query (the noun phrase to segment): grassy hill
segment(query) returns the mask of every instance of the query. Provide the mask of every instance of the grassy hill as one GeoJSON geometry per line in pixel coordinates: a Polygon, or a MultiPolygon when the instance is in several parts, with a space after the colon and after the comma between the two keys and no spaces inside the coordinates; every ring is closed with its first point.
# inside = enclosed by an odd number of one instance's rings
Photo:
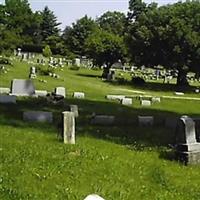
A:
{"type": "MultiPolygon", "coordinates": [[[[163,85],[149,84],[147,88],[136,88],[130,85],[116,85],[104,82],[99,77],[102,71],[96,70],[80,69],[78,72],[66,68],[64,71],[56,70],[62,78],[56,79],[46,76],[40,76],[34,82],[36,89],[52,91],[58,86],[64,86],[67,90],[67,96],[66,103],[79,105],[80,116],[76,122],[76,145],[65,145],[56,137],[61,128],[61,113],[67,107],[47,104],[45,99],[19,98],[17,105],[0,105],[0,199],[6,200],[19,199],[42,199],[55,200],[59,199],[79,200],[91,193],[96,193],[108,200],[153,200],[157,199],[200,200],[200,166],[185,166],[171,159],[171,150],[166,146],[174,141],[174,132],[161,126],[155,127],[139,127],[135,125],[125,125],[126,121],[139,115],[153,115],[158,118],[180,116],[184,114],[195,116],[200,116],[200,102],[189,100],[172,100],[162,99],[161,103],[155,104],[148,108],[141,107],[138,99],[134,98],[132,106],[123,106],[116,102],[106,101],[105,94],[118,94],[135,95],[134,91],[140,90],[150,95],[173,95],[173,91],[163,85]],[[27,123],[22,120],[22,113],[26,110],[44,110],[53,112],[55,121],[51,124],[41,123],[27,123]],[[89,122],[92,112],[99,114],[112,114],[118,117],[120,124],[111,127],[91,126],[89,122]],[[86,100],[74,100],[71,96],[74,91],[82,91],[86,93],[86,100]],[[38,79],[45,79],[48,83],[42,83],[38,79]]],[[[30,64],[16,62],[7,74],[0,74],[0,86],[9,87],[12,78],[23,78],[27,80],[30,64]]],[[[188,93],[187,96],[199,97],[197,94],[188,93]]]]}

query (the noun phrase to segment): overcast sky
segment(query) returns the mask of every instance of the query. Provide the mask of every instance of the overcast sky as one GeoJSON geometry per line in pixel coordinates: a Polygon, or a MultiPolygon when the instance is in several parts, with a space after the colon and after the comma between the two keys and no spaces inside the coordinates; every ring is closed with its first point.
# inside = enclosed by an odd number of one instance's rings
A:
{"type": "MultiPolygon", "coordinates": [[[[129,0],[29,0],[30,5],[33,10],[36,11],[41,10],[47,5],[54,13],[57,17],[58,21],[62,23],[61,28],[63,29],[67,25],[71,25],[71,23],[82,17],[87,14],[89,16],[93,18],[97,18],[96,17],[101,15],[107,11],[116,11],[127,12],[129,0]]],[[[156,0],[153,2],[157,2],[160,5],[177,2],[179,0],[156,0]]],[[[146,4],[152,2],[152,0],[145,0],[146,4]]],[[[4,3],[4,0],[0,0],[0,3],[4,3]]]]}

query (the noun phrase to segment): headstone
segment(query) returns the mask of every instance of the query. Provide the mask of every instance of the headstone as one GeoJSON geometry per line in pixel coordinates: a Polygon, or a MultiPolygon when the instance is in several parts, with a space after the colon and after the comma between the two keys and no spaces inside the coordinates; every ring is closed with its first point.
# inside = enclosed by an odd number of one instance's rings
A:
{"type": "Polygon", "coordinates": [[[156,103],[156,102],[160,103],[161,102],[161,98],[159,97],[152,97],[151,101],[152,99],[152,103],[156,103]]]}
{"type": "Polygon", "coordinates": [[[35,90],[35,95],[40,97],[44,97],[47,96],[48,92],[45,90],[35,90]]]}
{"type": "Polygon", "coordinates": [[[139,127],[140,126],[153,126],[154,121],[154,117],[152,116],[138,116],[139,127]]]}
{"type": "Polygon", "coordinates": [[[73,112],[70,112],[66,111],[62,113],[63,115],[63,135],[64,143],[67,144],[75,144],[75,117],[73,112]]]}
{"type": "Polygon", "coordinates": [[[0,94],[9,94],[10,92],[10,88],[5,88],[1,87],[0,90],[0,94]]]}
{"type": "Polygon", "coordinates": [[[106,98],[110,100],[120,100],[121,101],[124,97],[125,99],[125,95],[107,95],[106,98]]]}
{"type": "Polygon", "coordinates": [[[147,100],[141,100],[141,105],[144,106],[151,106],[151,101],[147,100]]]}
{"type": "Polygon", "coordinates": [[[93,117],[91,121],[91,124],[98,125],[113,125],[115,121],[115,116],[101,115],[97,115],[93,117]]]}
{"type": "Polygon", "coordinates": [[[79,58],[75,58],[74,63],[76,65],[79,67],[81,63],[79,58]]]}
{"type": "Polygon", "coordinates": [[[66,95],[66,91],[64,87],[56,87],[55,90],[56,95],[62,95],[65,99],[66,95]]]}
{"type": "Polygon", "coordinates": [[[70,105],[70,111],[73,112],[75,117],[78,117],[79,115],[78,110],[78,106],[76,105],[70,105]]]}
{"type": "Polygon", "coordinates": [[[124,98],[121,100],[121,104],[124,105],[132,105],[132,98],[124,98]]]}
{"type": "Polygon", "coordinates": [[[83,99],[85,98],[85,94],[82,92],[74,92],[73,95],[74,98],[83,99]]]}
{"type": "Polygon", "coordinates": [[[14,79],[12,82],[11,89],[11,93],[12,95],[21,96],[31,96],[35,94],[35,89],[32,81],[30,80],[18,79],[14,79]]]}
{"type": "Polygon", "coordinates": [[[0,103],[5,104],[16,104],[16,96],[4,95],[0,95],[0,103]]]}
{"type": "Polygon", "coordinates": [[[195,124],[192,118],[191,118],[187,116],[182,116],[178,122],[176,132],[176,142],[177,140],[176,154],[178,159],[186,164],[195,164],[200,163],[200,144],[198,141],[197,143],[195,128],[195,124]]]}
{"type": "Polygon", "coordinates": [[[87,196],[84,200],[106,200],[104,199],[98,195],[94,194],[91,194],[87,196]]]}
{"type": "Polygon", "coordinates": [[[185,94],[182,92],[176,92],[173,94],[181,96],[185,94]]]}
{"type": "Polygon", "coordinates": [[[36,72],[36,68],[34,66],[30,68],[30,71],[29,78],[36,78],[37,77],[36,72]]]}
{"type": "Polygon", "coordinates": [[[47,122],[51,123],[53,120],[53,116],[51,112],[37,111],[27,111],[23,113],[23,120],[27,121],[40,122],[47,122]]]}

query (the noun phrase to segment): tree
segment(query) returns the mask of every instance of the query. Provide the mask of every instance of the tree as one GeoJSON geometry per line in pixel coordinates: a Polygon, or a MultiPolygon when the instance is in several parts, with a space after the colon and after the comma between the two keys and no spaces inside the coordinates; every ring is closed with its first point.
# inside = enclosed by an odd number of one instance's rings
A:
{"type": "Polygon", "coordinates": [[[43,50],[43,55],[46,57],[50,57],[52,54],[49,44],[48,46],[47,44],[43,50]]]}
{"type": "Polygon", "coordinates": [[[0,32],[1,30],[0,39],[3,40],[0,45],[2,50],[10,49],[14,49],[18,46],[22,46],[25,44],[30,43],[34,44],[37,39],[35,39],[36,33],[38,29],[40,23],[38,14],[32,12],[28,2],[27,0],[5,0],[5,6],[1,5],[0,8],[0,32]]]}
{"type": "Polygon", "coordinates": [[[111,12],[109,11],[105,13],[97,19],[97,23],[99,24],[102,29],[114,34],[120,35],[120,36],[124,35],[125,26],[126,22],[126,17],[124,13],[118,12],[117,11],[111,12]]]}
{"type": "Polygon", "coordinates": [[[168,68],[176,68],[179,72],[177,80],[177,85],[187,85],[186,77],[188,70],[193,71],[199,71],[200,45],[200,25],[199,27],[200,17],[199,13],[200,7],[200,1],[190,1],[182,3],[178,3],[171,5],[161,6],[163,7],[150,6],[146,8],[145,12],[141,12],[137,17],[135,21],[130,25],[129,32],[127,39],[127,43],[132,60],[138,65],[144,65],[149,66],[162,65],[168,68]]]}
{"type": "Polygon", "coordinates": [[[91,34],[95,31],[96,27],[97,29],[98,27],[95,21],[90,18],[87,17],[87,15],[85,16],[77,21],[77,22],[72,24],[72,27],[67,27],[64,32],[63,37],[65,44],[69,49],[71,51],[76,54],[81,55],[85,55],[85,42],[89,36],[91,34]]]}
{"type": "Polygon", "coordinates": [[[124,43],[123,38],[117,35],[108,32],[101,29],[96,29],[96,31],[91,34],[87,39],[85,44],[86,48],[87,55],[94,60],[94,63],[99,66],[105,64],[110,68],[112,64],[116,62],[120,59],[123,62],[125,58],[126,50],[124,43]]]}
{"type": "Polygon", "coordinates": [[[58,27],[61,24],[57,22],[57,18],[51,10],[46,6],[45,6],[44,10],[40,13],[42,18],[42,21],[40,26],[42,39],[44,42],[48,37],[53,36],[57,36],[59,35],[59,31],[60,31],[58,27]]]}

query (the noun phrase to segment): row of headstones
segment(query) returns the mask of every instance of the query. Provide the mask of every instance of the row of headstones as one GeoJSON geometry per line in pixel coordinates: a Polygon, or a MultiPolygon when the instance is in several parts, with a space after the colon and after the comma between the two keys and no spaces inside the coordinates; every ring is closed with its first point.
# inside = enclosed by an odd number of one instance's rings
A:
{"type": "MultiPolygon", "coordinates": [[[[128,98],[124,95],[107,95],[106,98],[110,100],[114,100],[121,101],[119,102],[123,105],[132,105],[133,103],[133,102],[132,98],[128,98]]],[[[151,100],[145,100],[141,98],[143,97],[139,98],[141,99],[141,105],[144,106],[151,106],[152,102],[153,103],[159,102],[160,104],[161,100],[160,97],[151,97],[150,96],[151,100]]]]}
{"type": "MultiPolygon", "coordinates": [[[[16,102],[16,97],[14,96],[46,96],[48,92],[44,90],[35,90],[35,88],[32,81],[31,80],[15,79],[14,79],[11,84],[11,89],[7,88],[0,88],[0,94],[7,94],[11,95],[9,97],[8,95],[1,98],[5,99],[5,103],[7,101],[11,103],[14,101],[16,102]]],[[[55,93],[62,96],[66,97],[66,91],[64,87],[56,87],[55,89],[55,93]]],[[[85,98],[85,93],[81,92],[74,92],[73,95],[74,98],[85,98]]]]}
{"type": "MultiPolygon", "coordinates": [[[[176,155],[177,159],[186,164],[193,164],[200,163],[200,138],[198,138],[195,127],[195,123],[193,119],[187,116],[182,116],[178,121],[176,124],[176,155]]],[[[94,116],[91,122],[92,124],[101,125],[113,125],[115,122],[115,116],[97,115],[98,116],[94,116]]],[[[153,116],[138,116],[138,121],[140,126],[145,126],[149,125],[152,126],[154,121],[154,120],[153,116]]]]}
{"type": "MultiPolygon", "coordinates": [[[[177,124],[176,131],[176,155],[178,159],[186,164],[193,164],[200,163],[200,142],[197,142],[196,134],[195,129],[195,123],[192,118],[191,118],[187,116],[182,116],[179,120],[177,124]]],[[[78,108],[76,105],[72,105],[74,106],[70,107],[70,111],[66,111],[62,113],[63,115],[63,130],[62,134],[64,143],[69,144],[75,144],[75,117],[77,117],[78,116],[74,113],[78,113],[78,108]]],[[[47,112],[35,111],[30,111],[28,112],[24,112],[23,116],[24,120],[33,121],[45,121],[52,122],[53,118],[52,113],[47,112]]],[[[141,124],[141,125],[152,124],[153,119],[150,117],[139,116],[138,118],[141,124]]],[[[99,122],[106,121],[106,123],[111,122],[115,120],[114,116],[96,116],[96,121],[98,118],[99,122]]]]}

